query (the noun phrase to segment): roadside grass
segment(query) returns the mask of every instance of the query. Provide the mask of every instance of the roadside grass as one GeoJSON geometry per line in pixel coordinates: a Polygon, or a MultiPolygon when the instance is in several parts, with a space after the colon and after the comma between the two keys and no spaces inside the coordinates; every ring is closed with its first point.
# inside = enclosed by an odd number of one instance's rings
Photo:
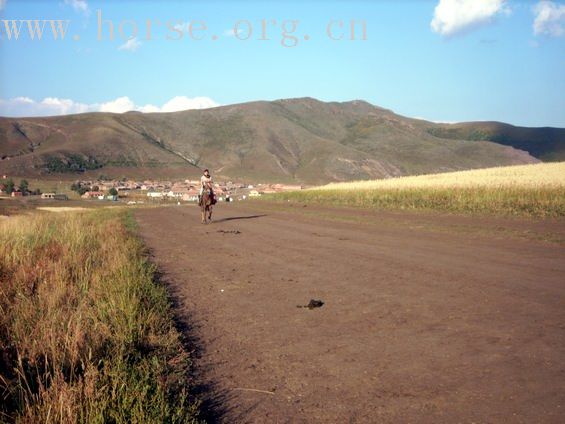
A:
{"type": "Polygon", "coordinates": [[[12,217],[0,223],[0,422],[24,422],[105,423],[198,422],[198,403],[190,396],[189,359],[174,325],[172,312],[165,289],[155,279],[155,267],[148,260],[142,243],[131,231],[136,227],[133,219],[124,209],[98,209],[84,212],[36,214],[12,217]]]}
{"type": "Polygon", "coordinates": [[[565,217],[565,162],[559,162],[483,169],[458,172],[343,183],[336,183],[301,191],[280,193],[263,197],[270,200],[299,202],[383,209],[434,210],[460,213],[510,215],[538,217],[565,217]]]}

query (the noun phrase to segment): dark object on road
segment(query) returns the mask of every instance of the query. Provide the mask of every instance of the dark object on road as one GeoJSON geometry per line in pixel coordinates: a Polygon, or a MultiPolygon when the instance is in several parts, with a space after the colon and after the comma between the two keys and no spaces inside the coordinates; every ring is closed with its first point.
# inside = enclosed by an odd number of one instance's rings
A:
{"type": "Polygon", "coordinates": [[[216,232],[227,234],[240,234],[242,233],[238,230],[219,230],[216,232]]]}
{"type": "Polygon", "coordinates": [[[319,308],[323,306],[324,304],[325,303],[321,300],[319,300],[311,299],[309,303],[306,305],[297,305],[298,308],[307,308],[311,310],[315,308],[319,308]]]}

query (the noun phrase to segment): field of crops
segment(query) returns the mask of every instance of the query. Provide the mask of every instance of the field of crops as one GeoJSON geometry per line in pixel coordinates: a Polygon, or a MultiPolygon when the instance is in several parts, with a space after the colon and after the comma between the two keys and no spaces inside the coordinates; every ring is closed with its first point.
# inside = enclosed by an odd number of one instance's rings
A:
{"type": "Polygon", "coordinates": [[[492,168],[367,181],[336,183],[301,191],[282,193],[275,196],[276,200],[312,202],[324,204],[392,209],[422,209],[448,211],[462,213],[479,213],[544,217],[552,217],[565,216],[565,162],[557,162],[492,168]]]}
{"type": "Polygon", "coordinates": [[[401,177],[377,180],[351,182],[343,183],[333,183],[318,188],[325,190],[341,189],[342,190],[363,189],[410,188],[433,188],[440,187],[444,188],[467,187],[513,187],[532,188],[555,187],[565,187],[565,162],[558,162],[554,163],[544,163],[490,168],[413,176],[401,177]]]}

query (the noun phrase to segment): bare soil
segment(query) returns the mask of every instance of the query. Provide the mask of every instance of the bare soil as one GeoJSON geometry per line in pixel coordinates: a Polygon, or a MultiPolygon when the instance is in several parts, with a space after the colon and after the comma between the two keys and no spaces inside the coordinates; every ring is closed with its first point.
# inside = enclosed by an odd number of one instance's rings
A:
{"type": "Polygon", "coordinates": [[[565,423],[565,219],[542,220],[459,216],[435,213],[390,212],[252,202],[217,205],[211,225],[200,225],[199,209],[193,206],[136,209],[139,230],[168,284],[188,341],[194,348],[196,375],[208,420],[229,423],[344,422],[421,423],[565,423]],[[325,303],[316,309],[301,308],[314,298],[325,303]]]}

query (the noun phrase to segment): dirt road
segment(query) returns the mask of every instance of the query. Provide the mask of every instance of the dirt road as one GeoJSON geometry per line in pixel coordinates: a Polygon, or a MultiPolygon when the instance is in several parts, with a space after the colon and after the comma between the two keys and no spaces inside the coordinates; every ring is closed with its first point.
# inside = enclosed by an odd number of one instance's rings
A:
{"type": "Polygon", "coordinates": [[[178,303],[178,314],[187,326],[187,336],[197,348],[196,368],[212,421],[252,423],[340,422],[442,422],[489,423],[493,422],[556,423],[565,421],[565,220],[537,221],[518,219],[460,217],[439,214],[378,212],[256,202],[217,206],[212,225],[200,225],[197,207],[181,206],[135,210],[140,230],[178,303]],[[326,303],[319,309],[296,308],[314,298],[326,303]]]}

